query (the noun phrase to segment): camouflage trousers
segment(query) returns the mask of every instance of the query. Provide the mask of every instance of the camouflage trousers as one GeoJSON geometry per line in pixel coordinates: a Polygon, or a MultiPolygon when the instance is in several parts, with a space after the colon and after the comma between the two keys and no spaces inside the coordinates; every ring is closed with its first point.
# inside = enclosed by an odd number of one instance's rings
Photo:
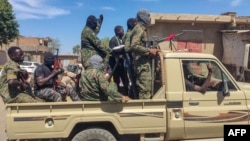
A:
{"type": "Polygon", "coordinates": [[[43,89],[42,89],[36,92],[35,95],[40,98],[46,101],[53,102],[60,102],[62,101],[62,97],[61,94],[56,91],[52,88],[45,88],[43,89]]]}
{"type": "Polygon", "coordinates": [[[59,86],[57,86],[56,91],[60,93],[62,97],[62,100],[65,101],[66,101],[66,96],[69,95],[73,102],[74,101],[81,101],[81,100],[78,94],[77,94],[75,89],[73,88],[68,87],[69,91],[68,95],[66,89],[66,88],[59,86]]]}
{"type": "Polygon", "coordinates": [[[41,100],[34,98],[31,96],[25,93],[19,93],[16,97],[9,101],[6,102],[9,103],[32,103],[41,102],[41,100]]]}
{"type": "Polygon", "coordinates": [[[151,93],[152,75],[150,61],[151,61],[148,57],[140,56],[134,60],[134,70],[136,77],[136,82],[137,90],[139,94],[139,99],[150,99],[151,97],[151,93]]]}

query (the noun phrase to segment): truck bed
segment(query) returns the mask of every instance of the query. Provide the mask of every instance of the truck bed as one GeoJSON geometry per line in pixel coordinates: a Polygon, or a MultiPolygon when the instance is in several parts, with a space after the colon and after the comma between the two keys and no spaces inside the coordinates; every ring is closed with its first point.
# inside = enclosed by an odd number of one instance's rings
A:
{"type": "Polygon", "coordinates": [[[77,102],[56,102],[38,103],[8,104],[6,105],[7,111],[7,127],[8,135],[10,139],[39,138],[44,138],[45,136],[49,138],[67,138],[71,133],[71,131],[81,123],[84,127],[84,123],[99,122],[107,122],[114,126],[119,134],[133,134],[135,130],[140,133],[150,133],[148,132],[162,133],[166,132],[166,100],[152,99],[150,100],[132,100],[127,103],[109,102],[91,102],[87,101],[77,102]]]}

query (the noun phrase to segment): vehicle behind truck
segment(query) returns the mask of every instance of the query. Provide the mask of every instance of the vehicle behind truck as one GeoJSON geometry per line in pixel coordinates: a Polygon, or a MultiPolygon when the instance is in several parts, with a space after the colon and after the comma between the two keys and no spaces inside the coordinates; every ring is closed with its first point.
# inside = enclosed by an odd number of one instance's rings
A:
{"type": "Polygon", "coordinates": [[[137,136],[137,140],[143,141],[146,140],[177,140],[223,138],[223,127],[228,124],[241,125],[249,125],[250,91],[249,85],[245,83],[238,83],[218,59],[210,54],[162,51],[156,59],[155,66],[153,95],[151,99],[133,99],[126,103],[104,101],[57,102],[35,103],[20,103],[6,104],[6,119],[7,133],[10,140],[23,139],[44,139],[57,138],[66,139],[74,141],[89,141],[93,140],[102,141],[120,141],[122,137],[129,135],[137,136]],[[209,87],[205,93],[188,90],[185,84],[185,79],[187,79],[196,85],[201,85],[206,77],[208,73],[206,65],[209,63],[213,66],[213,72],[209,87]]]}

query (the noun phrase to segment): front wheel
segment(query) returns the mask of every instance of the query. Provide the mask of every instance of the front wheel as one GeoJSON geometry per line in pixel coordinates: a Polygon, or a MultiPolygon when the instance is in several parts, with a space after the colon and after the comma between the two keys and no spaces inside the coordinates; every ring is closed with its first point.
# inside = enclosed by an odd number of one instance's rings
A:
{"type": "Polygon", "coordinates": [[[116,138],[108,131],[103,129],[93,128],[91,129],[87,129],[80,132],[76,134],[72,140],[73,141],[116,141],[116,138]]]}

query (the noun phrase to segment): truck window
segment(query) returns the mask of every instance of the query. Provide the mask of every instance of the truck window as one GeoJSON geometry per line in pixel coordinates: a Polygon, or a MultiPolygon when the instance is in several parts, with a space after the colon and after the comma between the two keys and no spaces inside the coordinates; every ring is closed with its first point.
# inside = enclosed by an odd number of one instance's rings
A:
{"type": "Polygon", "coordinates": [[[206,80],[208,73],[207,64],[210,63],[213,67],[213,71],[209,85],[207,91],[222,91],[223,87],[223,80],[227,82],[228,84],[228,88],[230,91],[235,90],[236,90],[236,88],[228,77],[215,62],[206,60],[183,60],[182,62],[185,86],[186,91],[194,91],[194,90],[189,88],[193,85],[203,86],[202,85],[206,80]]]}

